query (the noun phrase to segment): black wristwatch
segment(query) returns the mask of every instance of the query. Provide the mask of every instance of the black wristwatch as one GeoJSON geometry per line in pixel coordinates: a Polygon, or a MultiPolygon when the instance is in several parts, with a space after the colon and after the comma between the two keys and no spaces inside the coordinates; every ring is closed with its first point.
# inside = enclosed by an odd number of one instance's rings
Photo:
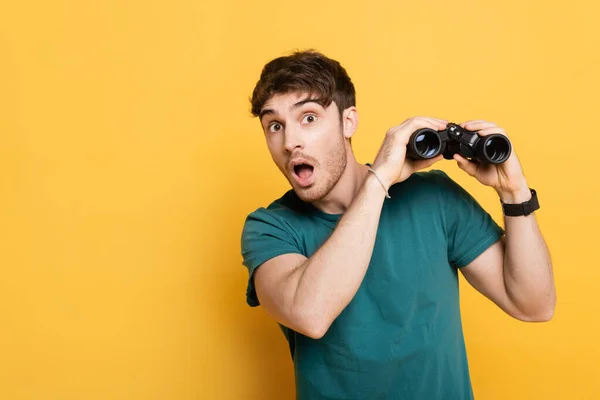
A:
{"type": "Polygon", "coordinates": [[[530,188],[532,196],[530,200],[519,204],[506,204],[501,201],[504,215],[509,216],[526,216],[530,214],[534,211],[540,208],[538,200],[536,191],[530,188]]]}

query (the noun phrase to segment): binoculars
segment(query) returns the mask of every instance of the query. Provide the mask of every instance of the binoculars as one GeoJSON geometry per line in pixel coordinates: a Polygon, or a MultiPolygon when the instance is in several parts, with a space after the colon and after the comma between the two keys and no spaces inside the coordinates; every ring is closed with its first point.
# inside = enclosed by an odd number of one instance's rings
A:
{"type": "Polygon", "coordinates": [[[486,164],[498,164],[502,163],[508,159],[511,153],[512,146],[507,137],[501,134],[493,134],[485,136],[481,136],[476,132],[467,130],[454,123],[448,123],[446,129],[439,131],[428,128],[419,129],[412,134],[407,145],[407,157],[414,159],[428,159],[433,158],[441,153],[445,159],[452,159],[454,154],[459,154],[467,159],[486,164]]]}

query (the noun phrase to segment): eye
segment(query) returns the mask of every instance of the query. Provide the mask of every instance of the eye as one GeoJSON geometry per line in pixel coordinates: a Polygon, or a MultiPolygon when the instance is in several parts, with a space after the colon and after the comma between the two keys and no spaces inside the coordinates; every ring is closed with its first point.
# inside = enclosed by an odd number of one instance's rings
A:
{"type": "Polygon", "coordinates": [[[304,116],[302,122],[305,123],[303,122],[311,123],[315,122],[317,118],[316,115],[312,114],[307,114],[309,115],[304,116]]]}
{"type": "Polygon", "coordinates": [[[282,129],[282,127],[280,123],[275,123],[277,122],[273,123],[268,126],[268,130],[271,132],[276,132],[282,129]]]}

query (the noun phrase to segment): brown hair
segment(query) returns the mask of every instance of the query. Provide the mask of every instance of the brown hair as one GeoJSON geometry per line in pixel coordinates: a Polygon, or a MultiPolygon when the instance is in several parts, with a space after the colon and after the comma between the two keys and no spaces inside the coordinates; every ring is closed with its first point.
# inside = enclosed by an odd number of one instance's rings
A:
{"type": "Polygon", "coordinates": [[[345,69],[335,60],[329,58],[314,50],[307,50],[303,51],[295,51],[290,55],[277,58],[264,65],[260,78],[255,87],[251,99],[251,111],[254,116],[259,116],[264,105],[273,95],[294,92],[305,92],[315,96],[317,103],[326,108],[334,101],[338,107],[340,119],[344,110],[355,105],[355,88],[345,69]]]}

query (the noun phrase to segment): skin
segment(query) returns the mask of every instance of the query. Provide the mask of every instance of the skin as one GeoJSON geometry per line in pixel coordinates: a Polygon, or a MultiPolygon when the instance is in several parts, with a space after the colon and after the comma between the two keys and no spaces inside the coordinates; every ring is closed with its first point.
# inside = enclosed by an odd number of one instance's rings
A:
{"type": "MultiPolygon", "coordinates": [[[[334,101],[326,108],[314,102],[308,102],[295,106],[311,97],[303,93],[275,94],[263,107],[263,111],[269,111],[260,117],[266,142],[273,161],[288,181],[298,196],[304,201],[312,203],[316,208],[326,213],[336,214],[345,212],[362,184],[369,173],[367,166],[356,161],[349,139],[354,135],[358,125],[358,114],[355,107],[350,107],[343,111],[341,122],[337,106],[334,101]],[[314,166],[315,183],[307,188],[300,187],[294,178],[292,169],[288,163],[299,157],[304,158],[314,166]]],[[[406,159],[401,180],[406,179],[412,172],[424,168],[441,159],[441,157],[416,162],[406,159]]],[[[433,125],[427,126],[442,130],[445,125],[439,120],[431,119],[433,125]]]]}
{"type": "MultiPolygon", "coordinates": [[[[276,94],[264,105],[260,120],[272,159],[300,198],[326,213],[343,215],[331,236],[313,256],[307,258],[299,254],[287,254],[275,257],[262,264],[255,273],[255,284],[260,303],[279,322],[299,332],[316,339],[323,336],[331,324],[352,299],[364,277],[372,253],[385,192],[391,185],[404,180],[416,171],[430,166],[443,158],[416,161],[406,158],[406,146],[411,133],[420,128],[444,129],[449,121],[430,117],[413,117],[389,129],[372,164],[381,182],[364,165],[357,162],[349,142],[358,125],[358,114],[355,107],[346,108],[340,116],[335,102],[325,108],[314,102],[304,93],[276,94]],[[310,185],[304,186],[295,178],[291,162],[301,158],[315,167],[310,185]]],[[[547,321],[553,317],[556,300],[551,260],[533,213],[528,216],[505,217],[505,236],[486,250],[470,264],[460,269],[469,283],[508,314],[522,321],[547,321]]],[[[503,202],[520,203],[532,197],[514,149],[506,163],[481,167],[457,155],[455,159],[459,167],[484,185],[494,188],[503,202]]],[[[506,132],[495,124],[480,120],[472,120],[459,124],[464,128],[476,131],[483,135],[506,132]]]]}
{"type": "Polygon", "coordinates": [[[342,124],[334,112],[336,108],[335,103],[325,109],[316,102],[310,101],[311,97],[304,94],[297,94],[290,96],[276,95],[267,102],[262,110],[273,110],[263,116],[261,121],[269,149],[274,162],[287,179],[301,199],[306,202],[317,203],[329,195],[342,176],[347,165],[347,148],[342,124]],[[294,172],[289,162],[301,158],[315,167],[313,171],[315,183],[307,187],[301,187],[294,177],[294,172]]]}

